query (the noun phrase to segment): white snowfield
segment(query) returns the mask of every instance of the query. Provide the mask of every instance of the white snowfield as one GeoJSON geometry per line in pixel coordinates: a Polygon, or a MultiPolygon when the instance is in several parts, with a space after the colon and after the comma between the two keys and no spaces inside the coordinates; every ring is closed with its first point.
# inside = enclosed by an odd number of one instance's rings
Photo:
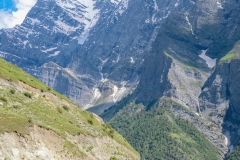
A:
{"type": "Polygon", "coordinates": [[[207,50],[202,50],[202,51],[201,55],[198,56],[205,60],[207,65],[208,65],[209,68],[212,68],[216,66],[216,60],[218,59],[214,58],[216,59],[212,59],[206,55],[207,50]]]}
{"type": "Polygon", "coordinates": [[[95,5],[96,1],[92,0],[57,0],[56,3],[72,18],[79,22],[80,26],[79,24],[77,27],[70,26],[62,21],[62,19],[60,19],[57,21],[55,21],[55,23],[58,27],[57,26],[58,30],[59,31],[68,35],[70,33],[74,32],[78,29],[82,27],[82,23],[84,25],[84,29],[82,33],[78,39],[79,44],[83,44],[87,38],[89,34],[89,32],[96,24],[99,18],[99,10],[95,8],[95,5]]]}

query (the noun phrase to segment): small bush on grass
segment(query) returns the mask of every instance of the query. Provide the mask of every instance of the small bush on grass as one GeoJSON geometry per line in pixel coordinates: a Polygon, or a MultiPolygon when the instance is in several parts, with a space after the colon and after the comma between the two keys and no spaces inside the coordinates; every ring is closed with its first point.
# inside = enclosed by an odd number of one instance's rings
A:
{"type": "Polygon", "coordinates": [[[26,97],[31,98],[32,98],[32,95],[30,93],[26,92],[23,93],[26,97]]]}
{"type": "Polygon", "coordinates": [[[65,105],[63,107],[64,110],[69,111],[69,107],[65,105]]]}
{"type": "Polygon", "coordinates": [[[13,89],[11,89],[10,92],[11,94],[15,94],[15,90],[13,89]]]}
{"type": "Polygon", "coordinates": [[[92,125],[93,125],[93,121],[92,120],[88,120],[88,123],[92,125]]]}
{"type": "Polygon", "coordinates": [[[7,102],[7,99],[3,97],[0,97],[0,100],[4,102],[7,102]]]}

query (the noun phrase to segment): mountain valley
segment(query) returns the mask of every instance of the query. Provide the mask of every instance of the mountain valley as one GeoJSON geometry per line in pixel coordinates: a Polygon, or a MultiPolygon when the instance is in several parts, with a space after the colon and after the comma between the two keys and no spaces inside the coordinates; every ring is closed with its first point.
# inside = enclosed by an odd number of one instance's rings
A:
{"type": "MultiPolygon", "coordinates": [[[[236,0],[147,0],[143,1],[131,0],[51,0],[47,1],[39,0],[35,6],[30,10],[23,23],[13,28],[0,30],[0,56],[9,62],[21,68],[58,92],[66,96],[83,109],[93,112],[103,118],[105,122],[125,137],[128,142],[140,153],[142,159],[187,159],[185,160],[239,159],[240,99],[239,69],[240,41],[240,2],[236,0]]],[[[132,157],[138,159],[137,154],[133,150],[132,157]]],[[[42,129],[33,127],[31,133],[42,129]]]]}

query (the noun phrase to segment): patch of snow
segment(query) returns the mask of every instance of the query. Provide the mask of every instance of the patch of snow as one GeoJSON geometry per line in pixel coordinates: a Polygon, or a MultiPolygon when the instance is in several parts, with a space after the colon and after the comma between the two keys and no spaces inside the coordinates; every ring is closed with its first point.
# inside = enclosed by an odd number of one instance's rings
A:
{"type": "Polygon", "coordinates": [[[24,42],[23,40],[24,49],[25,47],[28,42],[26,39],[24,42]]]}
{"type": "Polygon", "coordinates": [[[57,49],[59,47],[53,47],[45,50],[41,50],[41,51],[46,53],[57,49]]]}
{"type": "Polygon", "coordinates": [[[59,51],[55,51],[54,54],[49,55],[48,57],[52,57],[56,56],[61,52],[59,51]]]}
{"type": "Polygon", "coordinates": [[[114,102],[116,102],[116,96],[118,91],[118,87],[116,86],[113,87],[113,92],[112,97],[114,102]]]}
{"type": "Polygon", "coordinates": [[[154,0],[154,8],[157,12],[159,10],[156,0],[154,0]]]}
{"type": "Polygon", "coordinates": [[[94,96],[93,94],[94,99],[96,99],[96,100],[101,97],[101,94],[98,88],[93,88],[93,92],[94,96]]]}
{"type": "Polygon", "coordinates": [[[120,54],[118,54],[117,58],[116,63],[118,63],[120,59],[120,54]]]}
{"type": "Polygon", "coordinates": [[[189,1],[193,4],[195,4],[195,2],[191,0],[189,1]]]}
{"type": "Polygon", "coordinates": [[[110,2],[115,4],[116,5],[117,5],[122,1],[120,0],[110,0],[110,2]]]}
{"type": "Polygon", "coordinates": [[[124,94],[127,89],[125,86],[126,82],[124,82],[126,81],[122,82],[122,86],[123,87],[119,88],[118,87],[114,85],[113,90],[113,94],[110,96],[113,98],[113,102],[115,103],[119,100],[121,99],[121,98],[124,94]]]}
{"type": "Polygon", "coordinates": [[[228,154],[232,152],[234,148],[233,144],[232,146],[231,143],[231,137],[229,132],[227,132],[224,134],[225,140],[225,144],[228,148],[229,149],[228,154]]]}
{"type": "Polygon", "coordinates": [[[221,2],[217,2],[217,7],[221,9],[223,9],[221,2]]]}
{"type": "Polygon", "coordinates": [[[37,19],[32,18],[28,17],[25,19],[32,25],[38,24],[36,25],[40,24],[40,21],[37,19]]]}
{"type": "Polygon", "coordinates": [[[76,27],[72,27],[62,22],[62,19],[59,18],[59,21],[56,21],[57,24],[64,29],[65,33],[68,33],[76,30],[77,29],[82,27],[82,23],[84,26],[84,27],[83,31],[79,37],[78,40],[79,44],[83,44],[87,38],[91,29],[95,26],[99,18],[99,10],[95,8],[95,5],[96,1],[94,0],[57,0],[57,4],[72,18],[79,22],[80,26],[76,27]]]}
{"type": "Polygon", "coordinates": [[[119,13],[121,16],[124,12],[125,11],[128,9],[129,0],[121,0],[118,4],[117,6],[119,7],[116,9],[115,14],[119,13]]]}
{"type": "Polygon", "coordinates": [[[144,21],[146,22],[144,23],[150,23],[150,20],[148,19],[144,21]]]}
{"type": "Polygon", "coordinates": [[[105,79],[102,73],[99,74],[101,74],[101,78],[100,82],[103,83],[109,81],[106,77],[105,79]]]}
{"type": "Polygon", "coordinates": [[[207,65],[208,65],[209,68],[212,68],[216,66],[216,60],[218,59],[214,58],[216,59],[211,59],[210,57],[206,56],[206,54],[207,50],[202,50],[201,56],[200,54],[199,57],[205,60],[207,65]]]}
{"type": "Polygon", "coordinates": [[[89,35],[89,31],[87,29],[85,32],[80,35],[81,36],[77,38],[78,42],[78,44],[83,45],[81,44],[85,44],[84,43],[87,39],[89,35]]]}
{"type": "Polygon", "coordinates": [[[102,63],[102,64],[97,68],[101,71],[104,65],[109,59],[110,58],[105,58],[107,59],[103,60],[100,58],[98,59],[100,59],[102,63]]]}
{"type": "Polygon", "coordinates": [[[79,27],[74,27],[70,26],[67,24],[59,20],[58,20],[53,23],[55,23],[57,27],[55,29],[60,32],[65,34],[68,35],[71,33],[76,31],[79,27]]]}
{"type": "Polygon", "coordinates": [[[134,57],[130,57],[130,61],[131,63],[135,63],[134,59],[132,58],[134,57]]]}
{"type": "Polygon", "coordinates": [[[186,16],[186,20],[188,24],[190,27],[190,28],[192,35],[194,35],[193,28],[191,24],[187,15],[186,16]]]}
{"type": "Polygon", "coordinates": [[[167,15],[162,18],[164,19],[168,18],[169,14],[170,16],[171,11],[168,11],[167,15]]]}
{"type": "Polygon", "coordinates": [[[177,0],[176,4],[175,2],[175,7],[178,7],[179,3],[179,0],[177,0]]]}

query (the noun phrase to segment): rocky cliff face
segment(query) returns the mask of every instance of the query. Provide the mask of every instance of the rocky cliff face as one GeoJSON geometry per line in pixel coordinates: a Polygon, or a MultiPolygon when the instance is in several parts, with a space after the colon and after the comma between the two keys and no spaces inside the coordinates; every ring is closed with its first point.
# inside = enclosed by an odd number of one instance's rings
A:
{"type": "MultiPolygon", "coordinates": [[[[23,24],[12,29],[5,30],[1,30],[1,56],[24,69],[58,91],[70,97],[78,104],[84,108],[88,108],[92,106],[102,106],[99,111],[100,113],[133,90],[138,82],[145,55],[150,51],[152,43],[155,39],[162,25],[169,16],[176,11],[180,11],[183,5],[185,6],[184,11],[194,6],[194,2],[166,1],[150,1],[138,2],[125,0],[119,1],[88,1],[90,2],[71,0],[73,1],[57,1],[53,0],[48,2],[40,1],[34,6],[27,16],[23,24]],[[53,81],[52,77],[60,77],[63,75],[58,72],[52,75],[51,67],[52,61],[60,67],[70,71],[65,73],[65,86],[59,86],[62,82],[62,78],[58,78],[53,81]],[[77,81],[76,85],[69,85],[73,81],[77,81]]],[[[186,23],[189,30],[192,28],[186,23]]]]}
{"type": "Polygon", "coordinates": [[[232,50],[224,57],[220,61],[218,65],[213,73],[205,84],[202,89],[203,90],[199,98],[202,112],[205,117],[210,117],[212,122],[215,125],[222,129],[229,138],[228,143],[230,153],[234,146],[238,144],[239,138],[239,103],[239,69],[239,41],[232,50]]]}
{"type": "MultiPolygon", "coordinates": [[[[238,141],[238,126],[236,120],[233,120],[233,117],[237,118],[238,96],[238,89],[229,85],[239,86],[234,78],[238,78],[237,68],[238,60],[234,60],[230,62],[221,62],[215,67],[216,63],[229,57],[235,59],[239,58],[237,45],[233,46],[239,39],[237,22],[240,18],[233,16],[239,11],[235,6],[240,4],[235,1],[222,3],[219,1],[195,1],[193,6],[185,4],[188,8],[184,12],[176,11],[171,13],[159,30],[158,35],[153,43],[152,48],[148,55],[146,56],[139,84],[132,96],[131,99],[150,107],[152,102],[156,102],[159,97],[165,96],[170,98],[174,101],[186,106],[203,118],[206,127],[211,128],[209,132],[214,131],[217,137],[211,136],[210,140],[221,148],[223,153],[227,153],[227,146],[230,152],[238,141]],[[227,57],[220,60],[220,58],[227,53],[227,57]],[[231,31],[237,34],[225,34],[231,31]],[[232,132],[229,136],[229,127],[232,132]],[[231,140],[228,138],[233,134],[231,140]],[[206,54],[212,57],[206,56],[206,54]]],[[[111,114],[114,109],[109,109],[103,116],[111,114]]],[[[115,107],[125,106],[121,103],[115,107]]],[[[207,134],[208,131],[203,131],[207,134]]]]}

